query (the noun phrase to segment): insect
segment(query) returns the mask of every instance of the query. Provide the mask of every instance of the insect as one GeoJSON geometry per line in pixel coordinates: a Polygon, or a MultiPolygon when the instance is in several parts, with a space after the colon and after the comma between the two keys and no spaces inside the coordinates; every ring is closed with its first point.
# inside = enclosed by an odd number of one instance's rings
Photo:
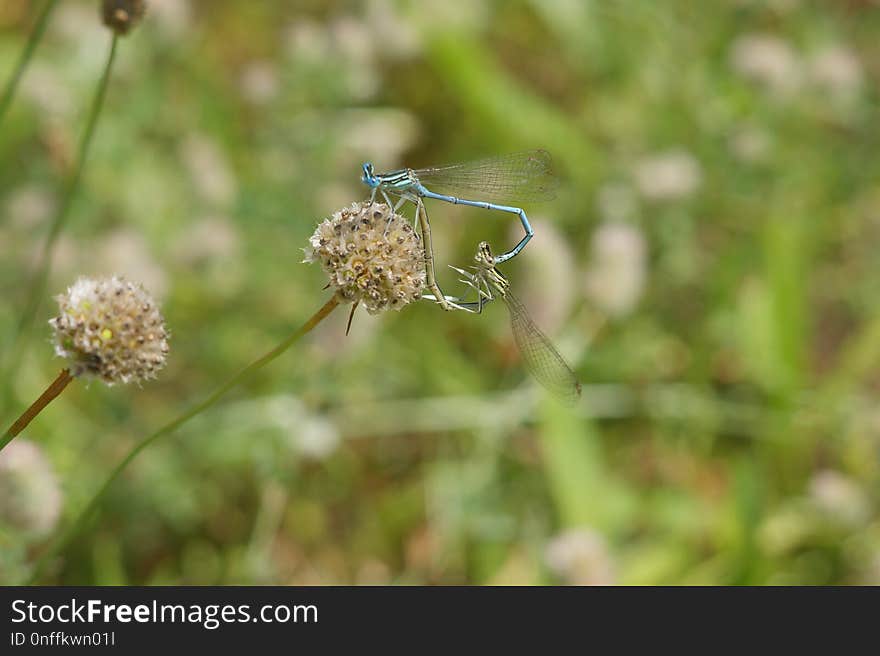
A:
{"type": "Polygon", "coordinates": [[[406,200],[414,203],[422,234],[427,286],[438,303],[446,310],[461,308],[449,302],[436,282],[430,226],[423,200],[425,198],[518,215],[525,233],[521,240],[510,250],[494,258],[493,264],[505,262],[518,254],[526,245],[534,233],[524,210],[520,207],[501,203],[531,200],[548,200],[554,198],[558,180],[550,172],[551,157],[545,150],[533,150],[447,166],[419,169],[404,168],[386,173],[376,173],[371,162],[364,162],[362,180],[371,190],[371,202],[379,195],[396,211],[406,200]],[[389,196],[395,196],[400,199],[395,206],[389,196]]]}
{"type": "Polygon", "coordinates": [[[532,376],[558,399],[570,405],[580,399],[581,385],[571,368],[549,339],[535,324],[526,308],[510,289],[509,280],[494,266],[498,259],[493,256],[488,242],[480,242],[475,257],[475,264],[470,271],[451,267],[464,277],[460,280],[477,291],[478,301],[468,303],[457,297],[447,297],[446,301],[455,308],[475,313],[481,313],[484,306],[500,296],[509,311],[511,329],[524,364],[532,376]]]}

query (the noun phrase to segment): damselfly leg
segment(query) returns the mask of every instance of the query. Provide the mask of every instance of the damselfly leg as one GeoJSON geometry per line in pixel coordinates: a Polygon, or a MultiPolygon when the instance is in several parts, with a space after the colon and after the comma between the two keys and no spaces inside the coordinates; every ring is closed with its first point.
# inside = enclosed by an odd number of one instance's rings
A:
{"type": "Polygon", "coordinates": [[[525,307],[511,291],[508,280],[495,266],[495,260],[487,243],[483,242],[479,245],[472,272],[452,267],[463,276],[460,280],[478,293],[477,302],[467,302],[462,298],[447,297],[446,301],[457,308],[479,314],[484,306],[499,296],[508,309],[511,329],[525,366],[534,378],[557,398],[568,404],[576,402],[581,392],[581,387],[574,373],[546,335],[537,327],[525,307]]]}
{"type": "Polygon", "coordinates": [[[426,277],[426,286],[432,293],[435,301],[445,310],[455,309],[448,302],[445,296],[436,281],[430,223],[427,214],[422,198],[418,197],[414,201],[416,205],[416,213],[420,224],[426,277]]]}

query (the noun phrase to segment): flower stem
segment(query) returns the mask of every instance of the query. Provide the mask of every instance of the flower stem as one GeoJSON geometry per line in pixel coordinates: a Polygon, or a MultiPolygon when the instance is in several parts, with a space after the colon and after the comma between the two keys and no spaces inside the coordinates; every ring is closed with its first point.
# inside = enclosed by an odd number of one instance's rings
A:
{"type": "Polygon", "coordinates": [[[7,430],[0,441],[0,451],[16,436],[55,398],[63,391],[73,378],[70,374],[69,370],[65,368],[61,371],[57,377],[41,395],[7,430]]]}
{"type": "Polygon", "coordinates": [[[116,467],[85,507],[66,529],[55,539],[51,542],[37,561],[28,582],[31,586],[40,578],[51,560],[75,538],[84,527],[86,522],[102,501],[108,490],[128,465],[147,447],[161,437],[170,433],[217,402],[223,395],[253,372],[270,363],[315,327],[334,310],[339,303],[339,297],[334,295],[302,326],[274,348],[242,369],[219,387],[206,398],[135,445],[116,467]]]}
{"type": "Polygon", "coordinates": [[[58,0],[47,0],[44,5],[18,61],[13,73],[4,88],[0,101],[0,124],[2,122],[15,94],[16,90],[25,70],[28,65],[33,54],[45,31],[50,14],[57,4],[58,0]]]}
{"type": "Polygon", "coordinates": [[[49,231],[43,245],[37,270],[29,286],[27,304],[13,333],[10,361],[6,366],[3,378],[8,381],[13,378],[24,349],[24,342],[42,301],[51,265],[51,257],[55,243],[68,216],[81,180],[82,173],[105,98],[110,75],[116,52],[118,38],[115,34],[112,38],[109,54],[88,115],[85,129],[78,148],[77,158],[65,188],[62,200],[50,226],[49,231]]]}

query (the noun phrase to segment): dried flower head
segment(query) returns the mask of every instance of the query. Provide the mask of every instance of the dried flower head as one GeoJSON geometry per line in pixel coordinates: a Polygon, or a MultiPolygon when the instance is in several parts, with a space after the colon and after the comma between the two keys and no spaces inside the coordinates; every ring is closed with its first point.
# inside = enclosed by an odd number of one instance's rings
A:
{"type": "Polygon", "coordinates": [[[146,6],[145,0],[103,0],[102,7],[102,15],[104,24],[111,29],[118,35],[125,35],[144,17],[146,6]]]}
{"type": "Polygon", "coordinates": [[[55,297],[59,304],[60,315],[49,321],[55,332],[55,349],[57,354],[70,360],[71,375],[101,378],[106,384],[136,382],[152,378],[165,364],[168,351],[167,334],[162,316],[155,302],[141,286],[115,276],[101,279],[81,278],[63,294],[55,297]]]}
{"type": "Polygon", "coordinates": [[[419,236],[405,218],[396,214],[385,204],[363,202],[345,208],[319,224],[310,240],[310,247],[305,249],[305,262],[320,262],[340,297],[348,302],[362,302],[371,315],[389,309],[399,309],[420,297],[425,285],[425,276],[422,245],[419,236]]]}
{"type": "Polygon", "coordinates": [[[40,537],[50,532],[58,520],[62,504],[62,493],[57,478],[50,462],[37,444],[25,439],[17,439],[0,452],[0,526],[8,527],[29,536],[40,537]]]}

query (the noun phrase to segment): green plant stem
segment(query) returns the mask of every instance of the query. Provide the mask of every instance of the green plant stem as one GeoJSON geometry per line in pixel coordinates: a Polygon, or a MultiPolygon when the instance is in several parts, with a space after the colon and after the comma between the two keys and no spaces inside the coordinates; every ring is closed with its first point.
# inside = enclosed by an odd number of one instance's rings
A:
{"type": "Polygon", "coordinates": [[[34,584],[42,575],[51,560],[75,538],[83,528],[93,511],[97,509],[111,486],[131,462],[145,449],[161,437],[170,433],[200,413],[216,403],[219,399],[249,375],[274,360],[326,318],[339,303],[339,299],[335,294],[308,320],[302,326],[269,352],[245,367],[220,386],[206,398],[135,445],[122,461],[117,465],[108,478],[69,526],[49,545],[37,561],[27,584],[34,584]]]}
{"type": "Polygon", "coordinates": [[[7,82],[0,98],[0,124],[1,124],[9,108],[23,74],[29,63],[31,58],[45,31],[50,15],[57,4],[58,0],[48,0],[46,1],[19,59],[11,77],[7,82]]]}
{"type": "Polygon", "coordinates": [[[51,266],[51,256],[58,237],[66,221],[81,180],[82,173],[104,101],[117,47],[118,37],[113,35],[108,57],[87,118],[86,126],[79,145],[74,168],[65,187],[63,198],[51,224],[43,246],[37,268],[28,290],[26,307],[22,313],[11,340],[10,361],[5,368],[4,380],[12,380],[24,351],[26,337],[42,302],[51,266]]]}
{"type": "Polygon", "coordinates": [[[55,398],[63,391],[73,378],[70,374],[69,370],[65,368],[61,371],[57,377],[41,395],[7,430],[0,441],[0,451],[16,436],[55,398]]]}

